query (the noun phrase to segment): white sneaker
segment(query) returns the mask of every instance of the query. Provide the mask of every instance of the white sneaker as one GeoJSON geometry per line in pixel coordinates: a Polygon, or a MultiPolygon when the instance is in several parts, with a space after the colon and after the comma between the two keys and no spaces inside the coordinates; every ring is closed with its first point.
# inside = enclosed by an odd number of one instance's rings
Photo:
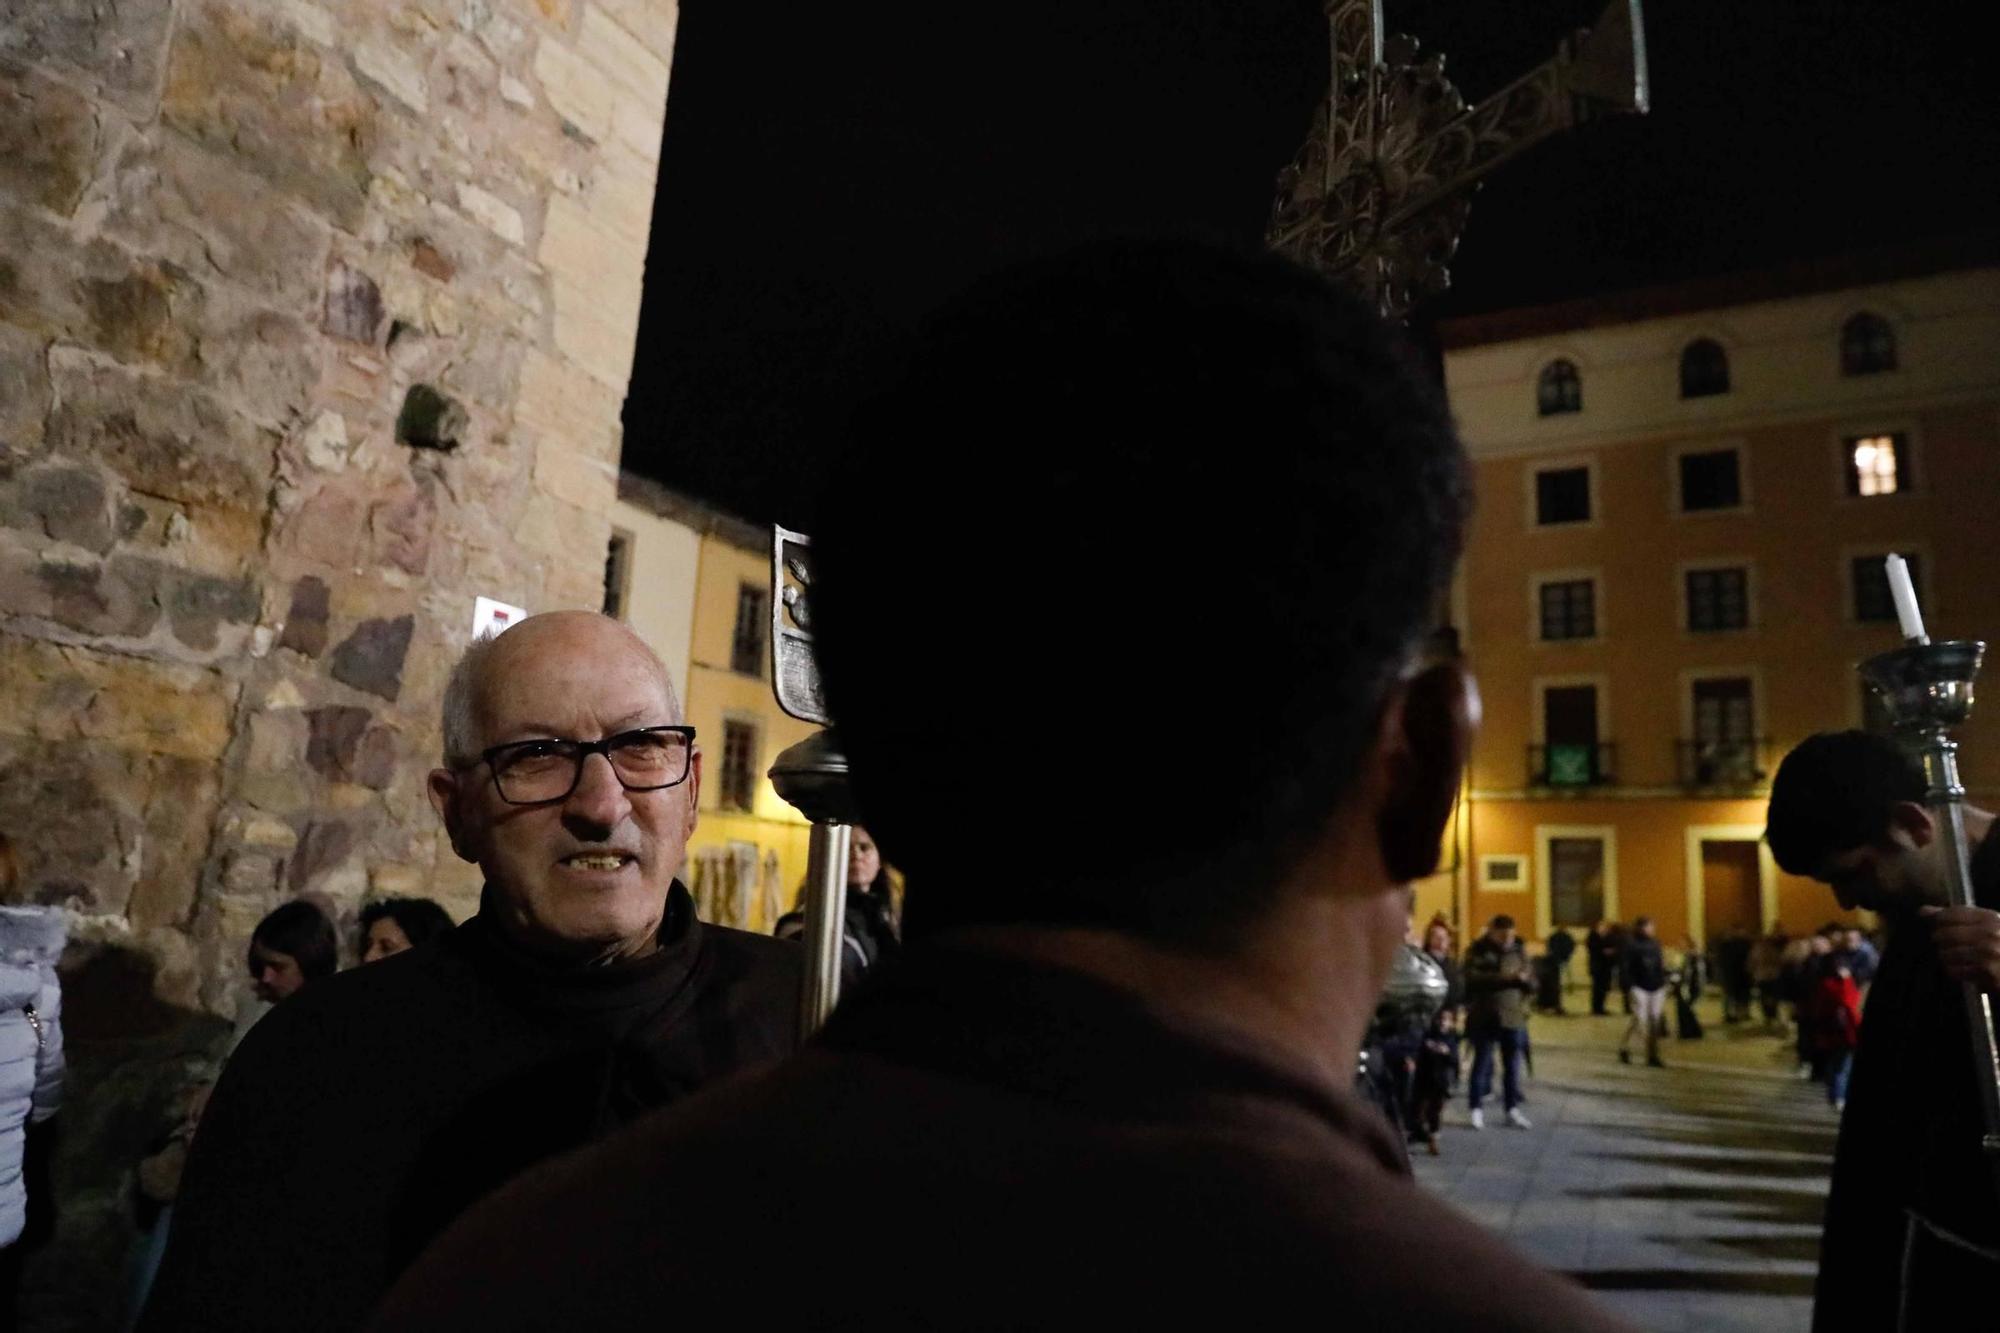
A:
{"type": "Polygon", "coordinates": [[[1845,1100],[1835,1100],[1832,1104],[1834,1110],[1837,1115],[1844,1113],[1845,1100]]]}
{"type": "Polygon", "coordinates": [[[1469,1116],[1471,1128],[1477,1131],[1485,1129],[1484,1114],[1482,1109],[1472,1109],[1469,1116]]]}
{"type": "Polygon", "coordinates": [[[1797,1067],[1795,1073],[1797,1078],[1801,1080],[1810,1080],[1813,1076],[1813,1069],[1811,1063],[1801,1062],[1797,1067]]]}
{"type": "Polygon", "coordinates": [[[1519,1107],[1507,1109],[1506,1120],[1510,1125],[1524,1130],[1531,1128],[1531,1123],[1519,1107]]]}

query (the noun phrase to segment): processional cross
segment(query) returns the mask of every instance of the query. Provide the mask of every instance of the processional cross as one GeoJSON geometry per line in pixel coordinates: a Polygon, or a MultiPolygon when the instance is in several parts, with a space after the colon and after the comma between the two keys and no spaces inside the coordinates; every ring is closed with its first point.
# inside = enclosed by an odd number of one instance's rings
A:
{"type": "Polygon", "coordinates": [[[1400,33],[1385,40],[1381,0],[1326,0],[1332,56],[1328,92],[1317,109],[1309,138],[1278,178],[1277,197],[1265,239],[1271,248],[1356,288],[1386,316],[1404,318],[1416,301],[1448,287],[1448,269],[1480,178],[1541,140],[1598,115],[1648,110],[1648,88],[1640,0],[1611,0],[1594,25],[1561,43],[1555,56],[1480,103],[1470,107],[1446,77],[1442,55],[1420,58],[1418,42],[1400,33]]]}

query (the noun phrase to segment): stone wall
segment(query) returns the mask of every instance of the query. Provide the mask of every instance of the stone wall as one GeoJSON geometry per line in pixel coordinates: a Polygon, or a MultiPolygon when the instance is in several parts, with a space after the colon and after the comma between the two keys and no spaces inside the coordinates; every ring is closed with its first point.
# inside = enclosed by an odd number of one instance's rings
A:
{"type": "Polygon", "coordinates": [[[433,893],[463,915],[478,886],[442,843],[423,793],[443,675],[468,634],[477,593],[536,609],[598,604],[676,19],[673,0],[0,0],[0,824],[21,847],[28,897],[70,905],[78,941],[65,963],[74,1071],[60,1178],[64,1230],[31,1271],[32,1327],[101,1327],[114,1300],[131,1164],[162,1120],[167,1091],[224,1038],[246,992],[240,959],[255,920],[288,895],[316,893],[350,919],[369,895],[433,893]]]}

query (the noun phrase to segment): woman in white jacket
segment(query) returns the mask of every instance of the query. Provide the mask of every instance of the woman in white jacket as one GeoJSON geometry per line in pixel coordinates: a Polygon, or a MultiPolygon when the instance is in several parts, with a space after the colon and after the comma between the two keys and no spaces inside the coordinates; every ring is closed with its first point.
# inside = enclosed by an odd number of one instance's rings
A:
{"type": "MultiPolygon", "coordinates": [[[[59,1110],[64,1068],[59,986],[55,966],[65,942],[66,923],[59,908],[0,905],[0,1324],[11,1322],[14,1311],[14,1292],[20,1257],[18,1245],[30,1221],[27,1166],[32,1159],[30,1136],[45,1138],[47,1123],[59,1110]]],[[[11,844],[0,834],[0,904],[9,903],[19,876],[11,844]]]]}

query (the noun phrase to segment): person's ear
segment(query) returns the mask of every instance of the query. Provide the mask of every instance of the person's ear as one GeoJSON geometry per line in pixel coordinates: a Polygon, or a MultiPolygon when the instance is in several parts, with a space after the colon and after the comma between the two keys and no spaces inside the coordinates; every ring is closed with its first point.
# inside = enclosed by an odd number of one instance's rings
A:
{"type": "Polygon", "coordinates": [[[461,776],[457,771],[447,768],[436,768],[428,774],[426,789],[429,800],[444,826],[454,851],[463,861],[476,862],[477,858],[469,852],[462,839],[463,821],[458,799],[461,788],[461,776]]]}
{"type": "Polygon", "coordinates": [[[1900,831],[1914,848],[1921,850],[1929,846],[1937,837],[1938,827],[1936,818],[1928,808],[1919,802],[1897,801],[1890,804],[1888,832],[1892,841],[1900,831]]]}
{"type": "Polygon", "coordinates": [[[1410,882],[1436,872],[1446,827],[1458,798],[1462,777],[1479,724],[1480,706],[1475,680],[1461,662],[1444,662],[1427,667],[1403,683],[1385,715],[1384,745],[1390,774],[1388,791],[1377,818],[1378,836],[1385,868],[1396,882],[1410,882]]]}

